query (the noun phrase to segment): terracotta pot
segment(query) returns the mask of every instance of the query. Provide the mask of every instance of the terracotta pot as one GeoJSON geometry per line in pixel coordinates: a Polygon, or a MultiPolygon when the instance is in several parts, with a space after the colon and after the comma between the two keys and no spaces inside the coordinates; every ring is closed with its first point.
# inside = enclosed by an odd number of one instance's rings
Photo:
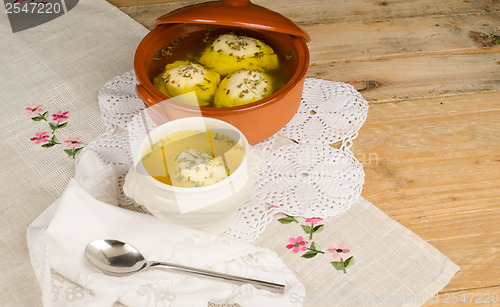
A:
{"type": "Polygon", "coordinates": [[[155,28],[144,38],[138,47],[135,55],[134,66],[139,83],[136,88],[138,96],[150,107],[162,101],[162,114],[170,120],[188,117],[199,116],[215,118],[225,121],[235,126],[244,133],[250,144],[255,144],[271,136],[281,129],[295,114],[300,104],[304,80],[309,64],[309,54],[306,42],[310,37],[288,19],[274,12],[253,4],[246,0],[227,0],[197,4],[174,11],[158,19],[155,28]],[[185,59],[187,55],[199,52],[205,47],[203,40],[207,35],[214,36],[232,31],[260,39],[272,47],[278,55],[285,85],[267,98],[246,105],[226,108],[195,107],[171,99],[165,102],[169,98],[154,87],[152,81],[162,70],[166,64],[185,59]],[[157,52],[163,48],[175,45],[169,56],[159,57],[157,52]]]}

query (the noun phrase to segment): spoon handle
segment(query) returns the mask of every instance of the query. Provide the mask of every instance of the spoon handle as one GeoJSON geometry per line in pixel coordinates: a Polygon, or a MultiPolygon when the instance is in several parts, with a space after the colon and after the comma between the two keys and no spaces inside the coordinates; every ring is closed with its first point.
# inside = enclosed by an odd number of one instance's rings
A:
{"type": "Polygon", "coordinates": [[[157,266],[162,267],[176,271],[178,271],[196,274],[204,276],[213,277],[232,282],[239,283],[245,283],[252,284],[256,288],[270,291],[274,293],[283,294],[285,289],[285,285],[254,279],[248,278],[227,274],[210,271],[202,269],[194,268],[186,266],[174,264],[161,262],[152,262],[148,265],[152,267],[157,266]]]}

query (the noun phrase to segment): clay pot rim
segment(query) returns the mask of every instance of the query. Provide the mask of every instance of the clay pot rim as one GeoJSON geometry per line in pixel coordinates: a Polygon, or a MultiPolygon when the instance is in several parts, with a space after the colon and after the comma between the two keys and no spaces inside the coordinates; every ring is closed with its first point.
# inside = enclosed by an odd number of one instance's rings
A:
{"type": "MultiPolygon", "coordinates": [[[[143,38],[137,49],[134,60],[134,66],[136,73],[138,84],[144,88],[144,90],[154,97],[156,104],[168,100],[168,107],[173,109],[191,112],[197,112],[201,111],[204,115],[220,115],[244,112],[259,109],[273,103],[278,100],[282,99],[284,95],[297,85],[304,77],[308,70],[310,56],[308,48],[304,39],[296,36],[290,36],[290,40],[295,40],[294,44],[297,48],[296,50],[304,56],[299,58],[296,70],[287,83],[277,91],[265,98],[252,103],[239,106],[227,107],[221,108],[192,106],[181,102],[175,101],[175,98],[169,97],[162,93],[157,89],[146,75],[144,65],[139,65],[139,58],[138,54],[142,44],[148,36],[155,35],[154,29],[143,38]],[[163,99],[159,102],[157,98],[163,99]],[[143,82],[143,76],[146,82],[143,82]]],[[[147,107],[153,106],[145,100],[141,99],[147,107]]]]}

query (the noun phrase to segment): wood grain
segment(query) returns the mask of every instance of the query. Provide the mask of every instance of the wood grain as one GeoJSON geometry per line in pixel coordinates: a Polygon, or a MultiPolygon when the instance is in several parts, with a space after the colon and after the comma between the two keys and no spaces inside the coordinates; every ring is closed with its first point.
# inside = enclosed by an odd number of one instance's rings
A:
{"type": "MultiPolygon", "coordinates": [[[[151,30],[153,27],[154,22],[157,18],[174,10],[180,8],[184,7],[187,5],[204,2],[206,1],[189,1],[187,2],[175,2],[159,4],[144,5],[138,6],[130,6],[120,7],[121,10],[133,18],[147,28],[151,30]]],[[[162,2],[168,2],[167,0],[162,2]]]]}
{"type": "Polygon", "coordinates": [[[329,24],[334,24],[342,22],[367,21],[389,20],[391,19],[421,16],[432,16],[462,14],[466,13],[473,14],[479,14],[491,12],[497,12],[500,8],[497,0],[480,0],[476,1],[462,0],[443,0],[439,1],[429,0],[415,0],[411,1],[403,0],[356,0],[352,1],[318,0],[312,0],[307,2],[307,9],[305,9],[303,2],[295,0],[294,1],[284,0],[254,0],[253,2],[280,13],[302,26],[329,24]]]}
{"type": "MultiPolygon", "coordinates": [[[[388,19],[422,16],[434,16],[456,14],[477,14],[498,12],[500,8],[496,0],[477,0],[473,1],[449,0],[436,1],[432,0],[415,0],[411,1],[401,0],[358,0],[354,1],[312,0],[307,2],[307,9],[304,9],[304,1],[274,0],[255,0],[251,2],[278,12],[304,27],[313,25],[334,24],[344,22],[390,20],[388,19]]],[[[110,3],[117,3],[123,11],[150,29],[154,19],[177,8],[205,1],[189,1],[183,2],[152,0],[144,1],[145,5],[141,5],[138,1],[114,0],[110,3]],[[164,4],[155,4],[160,2],[164,4]]]]}
{"type": "Polygon", "coordinates": [[[326,65],[311,65],[307,76],[311,77],[345,82],[353,84],[358,90],[363,90],[363,97],[371,102],[378,102],[426,97],[442,96],[496,90],[500,88],[500,64],[496,63],[500,60],[498,53],[488,53],[486,54],[461,54],[417,56],[411,57],[392,57],[369,61],[358,61],[337,63],[326,65]],[[374,84],[373,89],[365,90],[367,82],[374,84]]]}
{"type": "MultiPolygon", "coordinates": [[[[480,197],[484,196],[486,200],[500,197],[500,189],[492,189],[496,186],[500,187],[500,139],[498,132],[500,109],[500,92],[462,95],[376,104],[370,105],[369,115],[356,140],[352,149],[355,155],[364,166],[366,177],[363,194],[391,216],[404,216],[411,218],[447,213],[438,211],[441,203],[456,206],[461,201],[479,204],[480,197]],[[481,192],[476,189],[485,190],[481,192]]],[[[499,204],[491,201],[485,208],[494,208],[499,204]]],[[[470,211],[471,207],[463,210],[470,211]]]]}
{"type": "Polygon", "coordinates": [[[363,195],[390,216],[429,242],[460,266],[461,270],[446,288],[450,291],[492,287],[500,285],[500,256],[497,251],[500,247],[500,212],[498,208],[500,204],[500,137],[498,133],[500,113],[500,92],[495,92],[371,104],[368,118],[353,146],[354,155],[363,163],[366,176],[363,195]]]}
{"type": "MultiPolygon", "coordinates": [[[[173,0],[108,0],[108,2],[120,8],[124,7],[143,6],[148,6],[156,4],[160,4],[171,3],[179,2],[181,1],[173,0]]],[[[185,0],[181,2],[185,4],[183,5],[188,5],[192,2],[196,2],[192,0],[185,0]]]]}
{"type": "Polygon", "coordinates": [[[483,33],[488,38],[497,31],[498,23],[498,14],[471,15],[470,14],[445,16],[400,18],[391,20],[384,20],[372,22],[361,22],[339,23],[327,25],[306,27],[305,30],[311,34],[311,41],[308,45],[311,53],[311,62],[317,65],[329,64],[333,62],[350,61],[362,61],[375,60],[387,57],[425,55],[425,54],[474,53],[498,52],[499,48],[494,48],[496,43],[490,42],[490,47],[483,47],[481,40],[472,38],[470,33],[483,33]]]}

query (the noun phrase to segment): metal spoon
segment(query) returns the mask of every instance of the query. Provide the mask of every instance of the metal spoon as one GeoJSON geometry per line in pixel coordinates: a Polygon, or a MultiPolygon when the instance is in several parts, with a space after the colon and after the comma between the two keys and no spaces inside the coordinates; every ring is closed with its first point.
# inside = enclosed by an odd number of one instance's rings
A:
{"type": "Polygon", "coordinates": [[[88,262],[100,271],[106,274],[116,276],[127,276],[138,272],[149,267],[159,266],[176,271],[185,272],[217,278],[227,281],[238,283],[247,283],[252,284],[255,288],[267,290],[276,293],[283,294],[285,289],[285,285],[265,281],[247,278],[226,274],[195,268],[169,263],[153,261],[146,261],[141,253],[129,244],[115,240],[99,240],[89,243],[85,250],[85,256],[88,262]]]}

